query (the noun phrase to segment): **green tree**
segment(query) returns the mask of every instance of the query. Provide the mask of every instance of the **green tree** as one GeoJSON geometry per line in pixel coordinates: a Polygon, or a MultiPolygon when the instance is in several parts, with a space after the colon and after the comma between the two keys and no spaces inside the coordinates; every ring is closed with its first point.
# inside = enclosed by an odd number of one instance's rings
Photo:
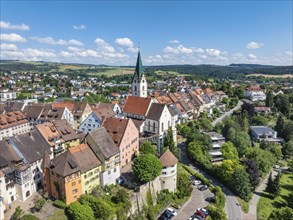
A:
{"type": "Polygon", "coordinates": [[[209,219],[216,220],[227,220],[227,218],[226,214],[222,208],[218,208],[210,205],[207,208],[208,212],[209,210],[209,216],[207,216],[211,218],[209,219]]]}
{"type": "Polygon", "coordinates": [[[225,203],[226,199],[225,195],[222,191],[220,187],[216,186],[218,187],[213,188],[212,192],[215,194],[215,205],[220,208],[223,209],[225,207],[225,203]]]}
{"type": "Polygon", "coordinates": [[[267,183],[266,190],[267,191],[270,193],[272,193],[273,189],[273,185],[272,172],[270,172],[267,183]]]}
{"type": "Polygon", "coordinates": [[[253,187],[256,187],[259,183],[259,176],[260,178],[259,170],[255,161],[256,160],[251,159],[247,159],[243,161],[245,162],[244,163],[246,167],[246,171],[249,175],[250,179],[250,182],[253,187]]]}
{"type": "Polygon", "coordinates": [[[235,138],[236,134],[236,129],[232,127],[230,127],[227,132],[227,139],[231,141],[235,138]]]}
{"type": "Polygon", "coordinates": [[[140,145],[139,152],[142,154],[148,154],[148,153],[150,154],[157,155],[157,151],[156,146],[152,145],[149,141],[144,142],[141,146],[140,145]]]}
{"type": "Polygon", "coordinates": [[[250,193],[252,192],[252,188],[248,174],[243,167],[241,168],[236,168],[232,176],[232,180],[234,180],[230,183],[233,184],[233,187],[238,196],[244,200],[247,201],[249,200],[250,193]]]}
{"type": "Polygon", "coordinates": [[[204,151],[202,146],[200,142],[196,141],[192,142],[190,142],[187,147],[187,152],[188,156],[198,164],[203,165],[209,164],[211,160],[211,158],[207,151],[204,151]]]}
{"type": "Polygon", "coordinates": [[[237,149],[235,147],[232,142],[229,141],[229,142],[224,143],[221,148],[222,155],[224,159],[239,160],[237,149]]]}
{"type": "Polygon", "coordinates": [[[124,189],[119,189],[116,194],[116,195],[112,197],[112,201],[117,204],[119,204],[124,211],[128,212],[128,211],[131,207],[131,202],[127,193],[124,189]]]}
{"type": "Polygon", "coordinates": [[[251,120],[252,125],[263,126],[267,126],[269,122],[269,119],[268,118],[261,115],[256,115],[252,117],[251,120]]]}
{"type": "Polygon", "coordinates": [[[95,219],[93,211],[88,205],[83,205],[78,202],[74,202],[67,206],[66,211],[66,215],[70,218],[68,219],[78,220],[82,220],[86,219],[89,220],[93,220],[95,219]]]}
{"type": "Polygon", "coordinates": [[[280,208],[276,209],[278,208],[273,209],[270,216],[269,215],[269,220],[286,220],[293,219],[293,209],[289,207],[283,207],[281,208],[280,208]]]}
{"type": "Polygon", "coordinates": [[[276,125],[274,129],[278,132],[279,135],[281,135],[283,128],[284,130],[285,125],[285,121],[284,117],[283,117],[280,115],[277,120],[276,125]]]}
{"type": "Polygon", "coordinates": [[[180,199],[190,195],[192,191],[192,190],[191,184],[189,180],[189,175],[187,173],[180,171],[178,171],[177,176],[177,189],[176,194],[180,199]]]}
{"type": "Polygon", "coordinates": [[[288,166],[290,171],[292,172],[293,170],[293,157],[291,157],[291,158],[288,162],[288,166]]]}
{"type": "Polygon", "coordinates": [[[260,173],[260,176],[264,177],[263,176],[268,173],[272,166],[276,161],[276,159],[271,152],[264,150],[258,147],[253,147],[255,148],[250,148],[246,149],[245,154],[246,158],[255,160],[256,163],[260,173]]]}
{"type": "Polygon", "coordinates": [[[142,182],[148,182],[153,180],[158,176],[160,175],[162,169],[162,165],[159,159],[155,156],[151,154],[144,154],[134,159],[133,164],[133,171],[136,177],[142,182]]]}
{"type": "Polygon", "coordinates": [[[280,195],[280,181],[281,175],[279,172],[273,181],[271,194],[273,197],[274,198],[275,198],[280,195]]]}
{"type": "Polygon", "coordinates": [[[34,203],[34,207],[33,208],[38,212],[41,210],[44,205],[45,205],[46,201],[44,198],[38,198],[40,199],[36,199],[34,203]]]}
{"type": "Polygon", "coordinates": [[[260,144],[260,148],[266,150],[270,151],[277,159],[278,160],[282,159],[283,158],[282,151],[282,146],[280,144],[272,142],[261,142],[260,144]]]}
{"type": "Polygon", "coordinates": [[[292,138],[286,143],[285,144],[282,149],[282,152],[285,158],[289,158],[293,156],[293,138],[292,138]]]}
{"type": "Polygon", "coordinates": [[[17,205],[17,209],[16,207],[15,211],[11,217],[10,220],[19,220],[24,213],[24,212],[19,205],[18,207],[17,205]]]}
{"type": "Polygon", "coordinates": [[[97,219],[110,219],[112,218],[114,214],[114,210],[112,206],[106,201],[101,198],[97,198],[91,195],[83,195],[79,200],[79,201],[82,205],[86,205],[90,207],[93,212],[94,217],[97,219]]]}
{"type": "Polygon", "coordinates": [[[239,155],[241,158],[244,154],[246,149],[251,146],[251,141],[249,135],[245,132],[237,132],[233,141],[232,141],[234,145],[237,149],[239,155]]]}
{"type": "Polygon", "coordinates": [[[179,150],[174,141],[173,135],[173,131],[171,127],[169,127],[167,131],[167,133],[165,137],[164,143],[164,147],[170,150],[173,154],[175,156],[178,158],[180,157],[180,153],[179,150]]]}
{"type": "Polygon", "coordinates": [[[271,90],[270,89],[266,95],[266,106],[269,107],[273,107],[274,101],[274,96],[271,90]]]}
{"type": "Polygon", "coordinates": [[[290,107],[289,99],[287,95],[277,95],[274,99],[274,104],[277,109],[285,115],[288,115],[290,107]]]}

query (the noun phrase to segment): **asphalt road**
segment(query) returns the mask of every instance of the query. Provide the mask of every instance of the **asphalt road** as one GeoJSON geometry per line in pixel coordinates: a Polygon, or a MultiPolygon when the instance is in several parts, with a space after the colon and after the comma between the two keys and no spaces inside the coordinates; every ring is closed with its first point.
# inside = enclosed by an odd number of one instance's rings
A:
{"type": "Polygon", "coordinates": [[[230,111],[226,112],[218,118],[217,118],[212,122],[212,126],[214,126],[218,123],[222,121],[222,120],[228,116],[229,116],[235,111],[241,108],[241,107],[243,103],[243,102],[239,100],[237,104],[237,106],[236,106],[232,109],[230,111]]]}
{"type": "Polygon", "coordinates": [[[185,142],[181,142],[183,143],[177,145],[181,148],[181,158],[180,162],[188,166],[197,172],[200,173],[210,180],[213,185],[221,187],[222,190],[226,197],[225,211],[229,220],[242,220],[243,218],[243,213],[240,206],[237,206],[238,201],[234,194],[226,187],[218,181],[203,171],[194,166],[193,165],[186,155],[185,142]]]}

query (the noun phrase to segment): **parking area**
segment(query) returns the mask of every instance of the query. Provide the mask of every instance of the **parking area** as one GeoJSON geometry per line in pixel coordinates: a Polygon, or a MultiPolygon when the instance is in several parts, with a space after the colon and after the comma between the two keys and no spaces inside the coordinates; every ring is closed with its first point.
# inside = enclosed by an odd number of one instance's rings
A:
{"type": "Polygon", "coordinates": [[[187,220],[195,213],[197,208],[203,208],[207,206],[208,206],[209,203],[206,200],[206,198],[214,196],[213,195],[213,194],[209,189],[202,191],[198,190],[197,187],[193,186],[193,190],[191,196],[191,197],[183,206],[178,212],[177,216],[175,216],[174,220],[187,220]]]}

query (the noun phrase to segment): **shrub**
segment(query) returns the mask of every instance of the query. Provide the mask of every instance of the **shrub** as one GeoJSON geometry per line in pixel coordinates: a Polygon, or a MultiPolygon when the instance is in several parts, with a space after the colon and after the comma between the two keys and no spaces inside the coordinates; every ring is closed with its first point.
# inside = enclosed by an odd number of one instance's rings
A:
{"type": "Polygon", "coordinates": [[[35,216],[30,214],[25,214],[27,215],[22,216],[20,220],[41,220],[39,218],[35,216]]]}
{"type": "Polygon", "coordinates": [[[53,204],[54,206],[61,209],[65,209],[67,207],[66,203],[60,200],[55,200],[53,204]]]}
{"type": "Polygon", "coordinates": [[[35,202],[35,204],[33,208],[38,212],[41,210],[44,205],[45,205],[46,201],[44,198],[39,198],[41,199],[37,199],[35,202]]]}

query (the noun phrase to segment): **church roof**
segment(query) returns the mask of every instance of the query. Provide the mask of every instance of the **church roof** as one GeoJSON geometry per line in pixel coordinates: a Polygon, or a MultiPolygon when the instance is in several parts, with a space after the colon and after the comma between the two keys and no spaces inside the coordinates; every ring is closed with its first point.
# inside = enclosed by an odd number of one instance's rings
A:
{"type": "Polygon", "coordinates": [[[138,51],[138,55],[136,65],[135,71],[135,75],[137,75],[139,80],[141,79],[143,72],[143,70],[141,58],[140,51],[138,51]]]}

